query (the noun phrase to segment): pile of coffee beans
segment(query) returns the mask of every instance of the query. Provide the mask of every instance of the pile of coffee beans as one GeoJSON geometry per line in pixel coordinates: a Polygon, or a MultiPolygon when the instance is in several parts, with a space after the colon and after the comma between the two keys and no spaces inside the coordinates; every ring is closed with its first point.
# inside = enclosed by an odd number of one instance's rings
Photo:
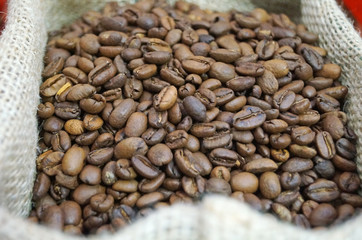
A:
{"type": "Polygon", "coordinates": [[[101,12],[90,11],[69,26],[50,34],[44,61],[43,82],[39,88],[42,101],[38,109],[40,133],[37,175],[33,192],[33,210],[28,217],[33,221],[74,234],[92,234],[119,229],[159,208],[182,202],[191,203],[210,193],[223,194],[249,204],[258,211],[274,214],[278,218],[305,228],[322,227],[338,224],[356,213],[362,205],[362,197],[357,194],[360,184],[354,160],[356,153],[356,135],[347,126],[347,115],[342,111],[347,90],[338,80],[342,69],[326,59],[327,51],[313,44],[319,39],[303,25],[294,23],[284,14],[267,13],[263,8],[245,12],[232,11],[223,13],[200,9],[197,5],[180,1],[171,6],[162,1],[142,0],[133,5],[120,6],[115,3],[108,3],[101,12]]]}

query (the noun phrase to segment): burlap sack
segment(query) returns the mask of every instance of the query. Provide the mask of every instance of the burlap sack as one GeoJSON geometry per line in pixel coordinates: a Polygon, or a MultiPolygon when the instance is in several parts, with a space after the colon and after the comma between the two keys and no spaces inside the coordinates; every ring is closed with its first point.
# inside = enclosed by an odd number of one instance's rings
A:
{"type": "MultiPolygon", "coordinates": [[[[29,213],[32,186],[35,174],[35,153],[37,138],[36,108],[39,102],[38,89],[41,80],[42,62],[46,40],[46,31],[56,29],[80,16],[84,12],[91,9],[98,9],[104,3],[100,0],[10,0],[6,27],[0,39],[0,240],[37,239],[80,239],[30,223],[23,219],[29,213]]],[[[147,217],[138,221],[125,229],[111,236],[90,237],[89,239],[141,239],[145,240],[180,239],[268,239],[329,239],[362,239],[362,215],[358,216],[342,225],[327,230],[307,231],[278,221],[273,217],[260,214],[245,205],[230,199],[218,196],[209,196],[196,205],[181,205],[159,210],[147,217]]],[[[196,0],[201,6],[222,11],[234,8],[240,10],[249,10],[256,6],[275,12],[285,12],[296,21],[305,23],[312,32],[319,33],[319,44],[327,50],[332,61],[342,66],[343,72],[341,82],[349,87],[349,96],[346,107],[351,126],[359,136],[357,161],[359,173],[362,173],[362,142],[361,103],[362,93],[360,79],[362,79],[362,49],[361,38],[333,0],[196,0]]]]}

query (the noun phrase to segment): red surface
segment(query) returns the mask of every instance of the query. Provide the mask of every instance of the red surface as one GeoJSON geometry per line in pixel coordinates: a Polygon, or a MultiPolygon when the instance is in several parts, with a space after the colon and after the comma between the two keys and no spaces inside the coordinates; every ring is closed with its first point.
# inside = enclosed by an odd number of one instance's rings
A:
{"type": "Polygon", "coordinates": [[[6,15],[6,0],[0,0],[0,34],[2,29],[3,29],[6,15]]]}
{"type": "Polygon", "coordinates": [[[360,0],[345,0],[343,1],[345,6],[350,12],[352,14],[356,21],[356,25],[361,29],[362,23],[362,1],[360,0]]]}

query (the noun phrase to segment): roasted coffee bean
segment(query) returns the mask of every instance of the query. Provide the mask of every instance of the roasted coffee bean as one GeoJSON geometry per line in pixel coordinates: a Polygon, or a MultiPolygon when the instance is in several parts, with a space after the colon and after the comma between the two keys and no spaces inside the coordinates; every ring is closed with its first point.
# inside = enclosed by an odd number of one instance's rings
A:
{"type": "Polygon", "coordinates": [[[119,192],[132,193],[136,192],[138,188],[138,182],[135,180],[118,180],[112,185],[112,189],[119,192]]]}
{"type": "Polygon", "coordinates": [[[86,157],[86,153],[82,148],[75,145],[74,145],[65,153],[63,158],[62,161],[62,169],[65,174],[73,176],[79,174],[83,168],[84,162],[87,156],[86,157]]]}
{"type": "Polygon", "coordinates": [[[113,158],[114,149],[112,148],[101,148],[92,151],[88,153],[87,160],[88,163],[99,166],[104,164],[111,160],[112,156],[113,158]]]}
{"type": "Polygon", "coordinates": [[[232,191],[229,183],[222,179],[218,178],[211,178],[207,180],[205,188],[205,191],[210,193],[214,193],[227,195],[231,194],[232,191]]]}
{"type": "Polygon", "coordinates": [[[115,146],[114,151],[114,155],[117,159],[122,158],[130,159],[133,155],[137,154],[144,155],[148,152],[148,147],[143,139],[138,137],[131,137],[125,139],[121,141],[115,146]]]}
{"type": "Polygon", "coordinates": [[[337,183],[340,189],[345,192],[349,192],[349,193],[357,191],[360,185],[360,180],[358,174],[349,172],[344,172],[339,176],[338,181],[337,183]]]}
{"type": "Polygon", "coordinates": [[[257,177],[254,174],[246,172],[242,172],[232,176],[230,180],[230,184],[233,191],[240,191],[244,193],[253,193],[257,191],[259,187],[259,181],[257,177]]]}
{"type": "Polygon", "coordinates": [[[315,166],[314,168],[316,172],[324,178],[328,179],[332,178],[335,174],[335,168],[332,162],[328,160],[322,158],[318,156],[316,156],[313,160],[315,164],[315,166]]]}
{"type": "Polygon", "coordinates": [[[49,78],[44,82],[41,84],[40,89],[40,94],[45,97],[51,97],[57,94],[66,84],[70,85],[67,80],[66,76],[63,75],[63,74],[59,74],[49,78]]]}
{"type": "Polygon", "coordinates": [[[313,164],[312,160],[308,159],[301,158],[297,157],[295,157],[286,161],[282,166],[282,170],[285,171],[293,173],[296,172],[301,172],[309,170],[313,168],[313,164]]]}
{"type": "Polygon", "coordinates": [[[209,155],[210,161],[215,165],[227,167],[233,167],[238,161],[242,161],[242,159],[238,156],[236,152],[227,149],[221,148],[214,148],[209,155]]]}
{"type": "Polygon", "coordinates": [[[259,158],[261,159],[256,159],[249,162],[244,165],[243,169],[248,172],[254,173],[261,173],[269,171],[275,171],[278,167],[276,163],[270,159],[266,158],[259,158]]]}
{"type": "Polygon", "coordinates": [[[101,169],[95,166],[90,165],[86,165],[82,170],[79,175],[80,180],[86,184],[91,185],[96,185],[101,183],[101,169]]]}
{"type": "Polygon", "coordinates": [[[342,138],[338,140],[335,145],[336,147],[336,149],[339,155],[345,158],[351,160],[352,158],[353,160],[356,155],[356,149],[355,145],[350,142],[350,141],[345,138],[342,138]]]}
{"type": "Polygon", "coordinates": [[[136,112],[134,113],[132,113],[128,119],[125,128],[125,134],[130,137],[139,137],[146,131],[147,127],[147,117],[144,113],[136,112]]]}
{"type": "Polygon", "coordinates": [[[324,226],[328,225],[333,222],[336,218],[337,216],[337,212],[335,208],[330,204],[325,203],[321,203],[323,204],[318,205],[312,212],[309,218],[311,226],[324,226]]]}
{"type": "Polygon", "coordinates": [[[340,193],[337,186],[334,182],[327,180],[323,179],[319,179],[314,183],[308,186],[305,191],[307,195],[309,198],[318,202],[329,202],[334,200],[338,197],[340,193]]]}
{"type": "Polygon", "coordinates": [[[277,197],[281,192],[281,186],[279,180],[278,175],[273,172],[264,172],[260,177],[260,184],[259,188],[261,193],[265,198],[269,199],[273,199],[277,197]]]}
{"type": "Polygon", "coordinates": [[[175,162],[182,173],[190,177],[195,177],[201,173],[202,169],[201,165],[197,162],[197,157],[196,159],[192,152],[186,149],[177,149],[174,153],[174,158],[175,162]]]}
{"type": "Polygon", "coordinates": [[[202,122],[206,119],[206,108],[199,99],[193,96],[187,96],[183,101],[183,105],[185,110],[194,120],[202,122]]]}
{"type": "Polygon", "coordinates": [[[336,153],[336,148],[332,138],[329,132],[323,131],[324,132],[320,132],[316,135],[316,139],[315,141],[317,149],[321,157],[326,158],[324,159],[329,159],[333,158],[336,153]]]}
{"type": "Polygon", "coordinates": [[[298,172],[292,172],[294,173],[287,172],[283,172],[280,176],[280,182],[283,189],[287,190],[291,190],[295,189],[300,186],[301,182],[301,178],[298,172]]]}
{"type": "Polygon", "coordinates": [[[244,106],[242,110],[234,115],[233,120],[233,126],[238,130],[250,130],[262,125],[266,118],[265,114],[260,108],[251,106],[244,106]]]}
{"type": "Polygon", "coordinates": [[[173,86],[167,86],[167,87],[161,90],[161,92],[154,97],[153,105],[157,111],[162,111],[170,109],[176,102],[177,98],[177,89],[173,86]]]}
{"type": "Polygon", "coordinates": [[[133,168],[137,171],[136,172],[142,176],[147,178],[150,179],[157,177],[160,173],[160,171],[157,167],[153,166],[151,162],[144,156],[140,155],[134,155],[131,160],[133,168]]]}
{"type": "Polygon", "coordinates": [[[85,204],[89,203],[90,198],[95,195],[100,193],[104,193],[106,188],[100,185],[96,185],[92,186],[84,184],[81,184],[75,189],[72,195],[74,201],[81,205],[85,205],[85,204]]]}
{"type": "Polygon", "coordinates": [[[168,145],[162,144],[157,144],[153,146],[152,146],[147,153],[147,156],[151,163],[152,163],[157,166],[160,166],[165,165],[172,161],[173,157],[172,153],[169,147],[166,146],[168,145]]]}
{"type": "Polygon", "coordinates": [[[146,143],[148,145],[154,145],[163,141],[163,140],[167,134],[166,130],[162,128],[161,129],[149,128],[142,134],[142,138],[146,143]]]}

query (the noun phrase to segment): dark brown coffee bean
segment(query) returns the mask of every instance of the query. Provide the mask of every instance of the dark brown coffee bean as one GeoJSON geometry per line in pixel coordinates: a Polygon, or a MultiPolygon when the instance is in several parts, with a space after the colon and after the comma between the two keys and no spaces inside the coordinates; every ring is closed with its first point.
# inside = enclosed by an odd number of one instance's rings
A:
{"type": "Polygon", "coordinates": [[[144,80],[149,78],[153,76],[157,73],[157,66],[154,64],[147,64],[140,66],[133,70],[133,73],[136,78],[140,80],[144,80]]]}
{"type": "Polygon", "coordinates": [[[230,172],[226,167],[222,166],[215,166],[217,167],[213,168],[210,174],[210,177],[213,178],[219,178],[223,179],[228,182],[230,181],[231,177],[230,172]]]}
{"type": "Polygon", "coordinates": [[[145,156],[139,155],[134,155],[131,160],[133,168],[137,171],[137,173],[144,177],[149,178],[147,179],[152,179],[156,177],[160,174],[160,170],[156,167],[152,165],[152,164],[145,156]]]}
{"type": "Polygon", "coordinates": [[[276,216],[282,220],[287,222],[291,222],[292,218],[292,216],[288,208],[281,204],[277,203],[273,203],[272,206],[272,211],[276,216]]]}
{"type": "Polygon", "coordinates": [[[73,198],[78,204],[83,205],[89,203],[90,198],[95,195],[100,193],[104,193],[105,191],[105,187],[98,185],[92,186],[84,184],[81,184],[75,189],[72,195],[73,198]]]}
{"type": "Polygon", "coordinates": [[[273,199],[277,197],[280,193],[281,192],[281,188],[279,180],[278,175],[273,172],[264,172],[260,177],[260,184],[259,188],[261,193],[263,196],[264,197],[268,199],[273,199]]]}
{"type": "Polygon", "coordinates": [[[275,134],[275,133],[279,133],[285,131],[288,126],[288,125],[285,121],[278,119],[272,119],[274,120],[265,121],[262,126],[264,130],[268,133],[275,134]]]}
{"type": "Polygon", "coordinates": [[[302,158],[294,157],[285,162],[282,166],[282,170],[288,172],[294,173],[295,172],[301,172],[309,170],[313,168],[313,164],[312,160],[302,158]]]}
{"type": "Polygon", "coordinates": [[[197,158],[194,157],[193,153],[186,149],[178,149],[174,152],[174,156],[175,162],[182,173],[190,177],[195,177],[201,173],[202,169],[200,165],[197,161],[197,158]]]}
{"type": "Polygon", "coordinates": [[[158,202],[163,200],[164,198],[163,194],[158,192],[152,192],[154,193],[149,193],[142,196],[137,200],[136,205],[138,208],[142,208],[147,206],[151,206],[158,202]]]}
{"type": "Polygon", "coordinates": [[[334,200],[338,197],[340,193],[337,186],[334,182],[327,180],[323,179],[319,179],[314,183],[308,186],[305,191],[307,195],[309,198],[318,202],[329,202],[334,200]]]}
{"type": "Polygon", "coordinates": [[[202,122],[205,121],[206,117],[206,108],[199,99],[193,96],[189,96],[185,98],[183,102],[183,105],[186,111],[194,120],[202,122]]]}
{"type": "Polygon", "coordinates": [[[101,149],[97,149],[90,152],[89,153],[87,157],[87,162],[93,165],[95,165],[99,166],[104,164],[111,160],[111,159],[113,156],[114,149],[112,148],[99,148],[101,149]]]}
{"type": "Polygon", "coordinates": [[[242,172],[232,176],[230,180],[230,184],[233,191],[240,191],[244,193],[253,193],[257,191],[259,187],[259,181],[257,177],[254,174],[246,172],[242,172]]]}
{"type": "Polygon", "coordinates": [[[283,172],[280,176],[280,182],[283,189],[287,190],[291,190],[295,189],[299,187],[301,183],[301,178],[298,172],[291,172],[293,173],[287,172],[283,172]]]}
{"type": "Polygon", "coordinates": [[[162,128],[161,129],[149,128],[142,134],[142,138],[146,143],[148,145],[154,145],[163,141],[163,140],[167,134],[166,130],[162,128]]]}
{"type": "Polygon", "coordinates": [[[125,134],[130,137],[139,137],[146,131],[147,127],[147,117],[144,113],[136,112],[134,113],[132,113],[128,119],[125,128],[125,134]]]}
{"type": "Polygon", "coordinates": [[[60,208],[62,209],[64,216],[64,224],[67,225],[78,225],[80,222],[82,218],[82,213],[81,208],[78,203],[77,203],[73,201],[65,201],[60,204],[60,208]]]}
{"type": "Polygon", "coordinates": [[[302,47],[301,53],[305,60],[313,69],[315,71],[321,70],[323,65],[323,58],[320,56],[318,52],[313,49],[308,47],[304,47],[303,49],[302,47]]]}
{"type": "Polygon", "coordinates": [[[266,158],[259,158],[261,159],[256,159],[245,164],[243,168],[245,171],[253,173],[261,173],[269,171],[275,171],[278,167],[276,163],[270,159],[266,158]]]}
{"type": "Polygon", "coordinates": [[[77,146],[73,146],[65,153],[62,162],[62,169],[65,174],[74,176],[80,173],[83,167],[85,159],[86,159],[86,152],[81,148],[77,146]]]}
{"type": "Polygon", "coordinates": [[[362,205],[362,197],[360,195],[356,194],[345,193],[341,193],[341,198],[344,203],[347,203],[353,206],[354,207],[359,207],[359,209],[362,205]]]}
{"type": "Polygon", "coordinates": [[[223,83],[225,83],[229,80],[234,78],[236,76],[235,69],[233,66],[226,64],[222,62],[214,62],[216,63],[212,64],[209,73],[210,77],[215,78],[219,80],[223,83]]]}
{"type": "Polygon", "coordinates": [[[136,109],[136,105],[133,99],[125,99],[118,105],[117,105],[111,113],[109,117],[109,122],[113,127],[122,128],[132,113],[135,112],[136,109]]]}
{"type": "Polygon", "coordinates": [[[210,69],[210,62],[205,58],[201,56],[194,56],[196,57],[191,57],[186,59],[182,61],[182,66],[188,73],[195,74],[203,74],[209,71],[210,69]]]}
{"type": "Polygon", "coordinates": [[[332,159],[336,153],[336,150],[335,145],[331,136],[328,132],[324,131],[323,132],[319,132],[316,136],[316,141],[315,141],[317,149],[321,157],[322,157],[326,159],[332,159]]]}
{"type": "Polygon", "coordinates": [[[53,150],[58,151],[67,151],[71,146],[71,141],[70,137],[68,133],[64,131],[59,131],[53,135],[51,139],[51,143],[53,150]]]}
{"type": "Polygon", "coordinates": [[[51,183],[50,179],[49,178],[46,174],[42,173],[39,173],[34,183],[33,192],[33,198],[34,200],[38,200],[45,196],[49,190],[51,183]]]}
{"type": "Polygon", "coordinates": [[[62,210],[59,206],[50,206],[44,210],[44,213],[42,217],[41,218],[42,223],[51,228],[55,229],[62,230],[64,226],[64,214],[62,210]]]}
{"type": "Polygon", "coordinates": [[[217,97],[214,92],[209,89],[205,88],[201,88],[197,90],[194,95],[201,103],[205,105],[206,109],[210,110],[211,109],[215,107],[217,102],[217,97]]]}
{"type": "Polygon", "coordinates": [[[351,160],[355,158],[356,154],[356,146],[350,142],[350,141],[345,138],[342,138],[338,140],[335,145],[336,147],[336,149],[339,155],[347,159],[351,160]]]}
{"type": "Polygon", "coordinates": [[[94,210],[100,213],[102,213],[106,212],[113,207],[114,201],[114,200],[113,196],[104,194],[96,194],[98,195],[94,195],[90,200],[90,205],[92,208],[94,210]]]}
{"type": "Polygon", "coordinates": [[[157,166],[160,166],[165,165],[172,161],[173,157],[173,155],[169,147],[168,147],[164,144],[156,144],[150,148],[147,154],[147,156],[151,163],[152,163],[157,166]]]}
{"type": "Polygon", "coordinates": [[[339,176],[337,184],[342,191],[350,193],[354,192],[358,190],[360,185],[360,181],[359,176],[355,173],[348,172],[344,172],[339,176]]]}
{"type": "Polygon", "coordinates": [[[312,226],[324,226],[328,225],[333,222],[336,218],[337,216],[337,212],[335,208],[330,204],[323,203],[319,205],[312,211],[312,212],[309,218],[310,222],[312,226]]]}
{"type": "Polygon", "coordinates": [[[228,167],[233,167],[238,161],[243,163],[241,158],[237,155],[237,153],[231,150],[226,149],[222,148],[215,148],[214,151],[213,149],[209,155],[209,158],[210,160],[214,165],[228,167]]]}
{"type": "Polygon", "coordinates": [[[309,110],[305,112],[299,115],[298,114],[299,120],[299,124],[302,125],[306,126],[310,126],[316,123],[320,120],[320,115],[317,111],[313,110],[309,110]]]}
{"type": "Polygon", "coordinates": [[[236,113],[234,117],[233,118],[233,126],[238,130],[250,130],[262,125],[266,118],[265,114],[260,108],[251,106],[244,106],[241,112],[236,113]]]}
{"type": "Polygon", "coordinates": [[[209,137],[213,136],[216,132],[216,128],[215,124],[211,123],[197,123],[192,126],[190,130],[191,132],[194,136],[203,138],[205,137],[209,137]]]}
{"type": "Polygon", "coordinates": [[[122,158],[131,159],[131,157],[137,154],[144,155],[148,152],[148,147],[143,139],[138,137],[131,137],[125,139],[121,141],[115,146],[114,151],[114,155],[117,159],[122,158]]]}
{"type": "Polygon", "coordinates": [[[138,182],[135,180],[118,180],[112,185],[112,189],[119,192],[132,193],[136,192],[138,188],[138,182]]]}
{"type": "Polygon", "coordinates": [[[79,175],[80,180],[86,184],[91,185],[96,185],[101,183],[101,169],[95,166],[90,165],[86,165],[82,170],[79,175]]]}
{"type": "Polygon", "coordinates": [[[63,69],[65,62],[64,58],[58,57],[60,58],[58,58],[46,65],[42,73],[42,77],[44,78],[48,78],[53,76],[59,73],[63,69]]]}
{"type": "Polygon", "coordinates": [[[293,91],[285,90],[280,90],[274,94],[273,99],[273,106],[277,108],[282,112],[288,111],[288,110],[292,105],[294,102],[295,98],[295,94],[293,91]]]}
{"type": "Polygon", "coordinates": [[[291,144],[293,145],[290,145],[289,149],[291,153],[292,154],[297,157],[312,158],[316,156],[317,155],[317,151],[313,148],[307,146],[303,146],[295,144],[291,144]]]}
{"type": "Polygon", "coordinates": [[[218,178],[211,178],[207,180],[205,188],[205,191],[210,193],[214,193],[227,195],[231,194],[232,191],[229,183],[222,179],[218,178]]]}
{"type": "Polygon", "coordinates": [[[173,86],[168,86],[163,89],[162,89],[160,93],[154,96],[154,97],[153,105],[157,111],[164,111],[169,109],[176,103],[177,97],[177,89],[173,86]]]}

